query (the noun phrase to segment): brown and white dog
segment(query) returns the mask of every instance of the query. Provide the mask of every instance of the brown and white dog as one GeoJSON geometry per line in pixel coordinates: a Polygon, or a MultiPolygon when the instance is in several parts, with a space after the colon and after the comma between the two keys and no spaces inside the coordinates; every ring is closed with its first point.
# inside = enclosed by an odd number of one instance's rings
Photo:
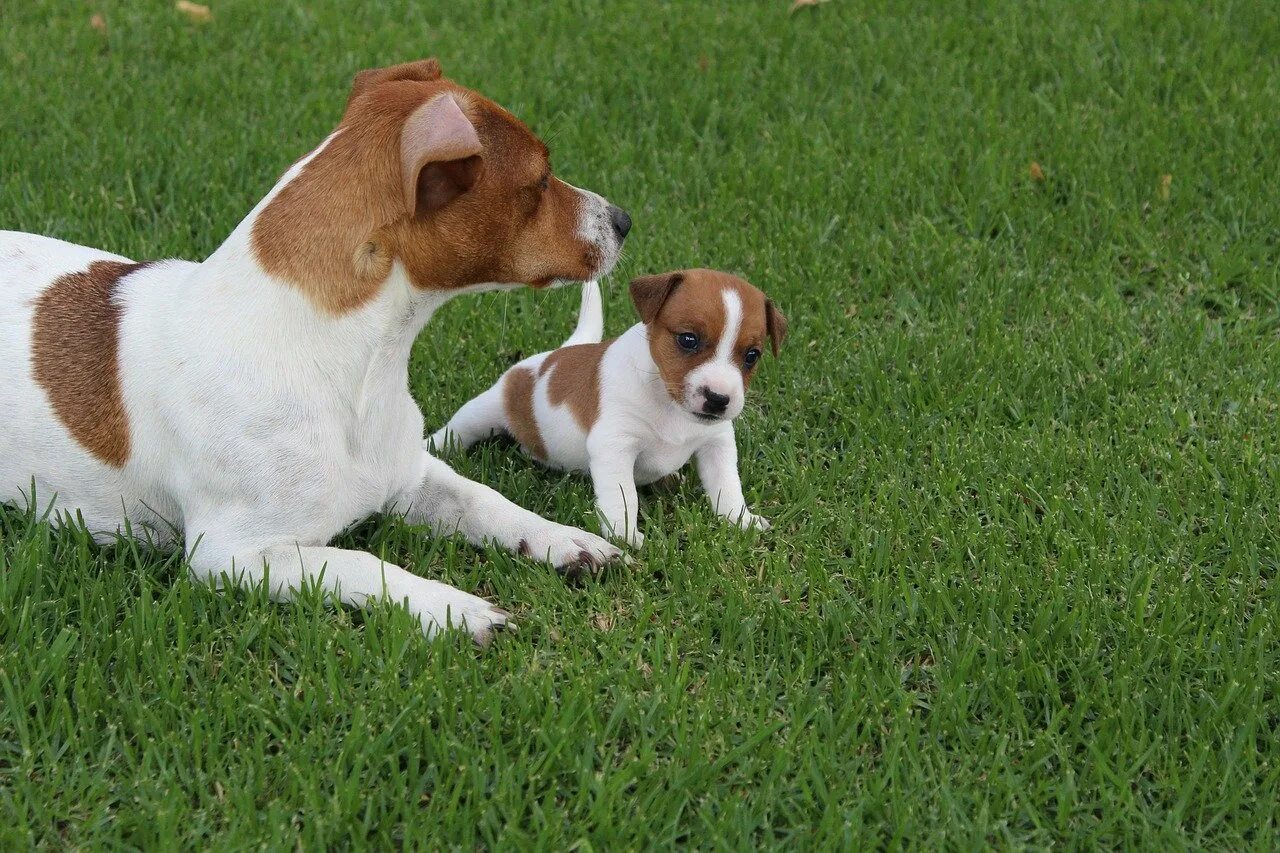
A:
{"type": "Polygon", "coordinates": [[[439,63],[430,59],[357,74],[341,122],[331,135],[292,168],[203,264],[171,260],[139,264],[109,253],[30,234],[0,233],[0,501],[48,504],[61,516],[79,516],[94,534],[108,538],[127,529],[161,543],[183,537],[195,576],[249,583],[268,577],[272,594],[284,598],[309,581],[346,603],[385,600],[406,604],[429,636],[447,625],[464,627],[482,642],[508,615],[480,598],[385,563],[371,553],[325,547],[347,525],[379,511],[395,511],[412,521],[574,569],[620,556],[618,549],[593,534],[545,520],[452,471],[425,450],[422,415],[407,390],[410,345],[437,307],[460,293],[592,279],[612,269],[631,221],[598,195],[565,184],[551,173],[546,146],[516,118],[483,96],[442,77],[439,63]]]}
{"type": "Polygon", "coordinates": [[[776,305],[757,288],[738,277],[711,270],[695,269],[638,278],[630,284],[630,294],[642,320],[617,339],[602,342],[603,320],[598,283],[585,283],[579,321],[574,333],[558,350],[533,356],[510,368],[489,390],[467,403],[430,441],[437,449],[453,442],[465,448],[495,433],[509,434],[530,455],[550,467],[587,472],[592,478],[603,532],[639,548],[644,538],[638,527],[637,487],[675,473],[694,457],[702,484],[716,512],[742,526],[768,529],[768,521],[748,510],[741,486],[733,421],[743,410],[746,394],[767,337],[776,357],[788,324],[776,305]]]}

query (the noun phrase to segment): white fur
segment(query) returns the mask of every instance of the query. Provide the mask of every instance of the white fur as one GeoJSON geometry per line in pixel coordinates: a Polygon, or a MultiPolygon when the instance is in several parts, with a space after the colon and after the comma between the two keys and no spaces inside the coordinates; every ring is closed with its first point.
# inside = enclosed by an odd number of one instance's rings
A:
{"type": "MultiPolygon", "coordinates": [[[[743,410],[744,386],[741,372],[732,361],[733,346],[742,322],[742,304],[738,294],[725,292],[726,330],[717,345],[715,357],[687,377],[684,405],[670,399],[649,350],[648,329],[642,322],[633,326],[604,350],[600,372],[600,407],[598,419],[589,432],[582,430],[568,406],[553,406],[547,389],[553,371],[539,377],[535,385],[533,408],[550,467],[587,473],[592,477],[603,532],[640,548],[644,538],[638,526],[637,485],[646,485],[674,473],[695,458],[700,479],[716,513],[744,527],[769,528],[769,522],[749,511],[742,491],[732,419],[743,410]],[[698,419],[700,388],[707,386],[732,397],[724,419],[709,423],[698,419]]],[[[502,399],[506,373],[495,385],[462,407],[449,423],[430,438],[430,444],[440,449],[453,442],[464,449],[497,432],[511,432],[502,399]]],[[[602,339],[603,320],[597,283],[585,284],[578,327],[564,345],[598,342],[602,339]]],[[[550,353],[541,353],[514,365],[537,371],[550,353]]]]}
{"type": "MultiPolygon", "coordinates": [[[[377,296],[350,313],[336,317],[316,309],[299,290],[266,274],[249,246],[253,221],[269,200],[328,142],[294,166],[205,263],[165,260],[120,281],[119,363],[133,451],[124,467],[116,469],[92,457],[63,426],[31,372],[32,305],[46,287],[63,275],[84,270],[94,260],[124,260],[118,256],[36,235],[0,231],[0,501],[54,508],[56,517],[80,516],[97,537],[108,538],[126,529],[161,544],[184,539],[194,575],[215,580],[228,573],[242,584],[269,576],[272,595],[286,599],[306,581],[319,581],[333,598],[357,605],[373,599],[403,602],[429,636],[447,625],[464,627],[481,641],[508,616],[478,597],[424,578],[363,552],[325,547],[343,528],[374,513],[393,510],[442,534],[462,533],[470,542],[526,551],[556,565],[574,564],[585,554],[609,560],[620,552],[597,536],[549,521],[517,506],[486,486],[465,479],[426,452],[422,417],[408,390],[407,362],[412,342],[436,309],[453,295],[417,290],[397,264],[377,296]]],[[[607,217],[603,198],[583,192],[579,231],[607,217]]],[[[617,259],[618,240],[608,233],[600,241],[603,275],[617,259]]],[[[518,286],[490,284],[471,291],[518,286]]]]}

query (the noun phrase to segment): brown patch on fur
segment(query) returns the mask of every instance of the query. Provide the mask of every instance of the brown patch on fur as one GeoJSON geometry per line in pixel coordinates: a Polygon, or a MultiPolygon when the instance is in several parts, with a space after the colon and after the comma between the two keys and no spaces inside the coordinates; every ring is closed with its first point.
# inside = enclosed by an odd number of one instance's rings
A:
{"type": "Polygon", "coordinates": [[[63,275],[42,292],[36,303],[33,328],[32,359],[34,377],[44,390],[57,417],[80,444],[93,455],[110,466],[123,467],[130,455],[130,435],[118,364],[118,328],[121,310],[113,299],[119,280],[147,265],[112,261],[95,261],[85,271],[63,275]]]}
{"type": "Polygon", "coordinates": [[[579,193],[550,175],[546,147],[524,124],[494,102],[445,78],[435,59],[358,73],[336,136],[261,211],[252,227],[252,249],[266,271],[300,289],[318,307],[337,315],[357,308],[379,291],[395,260],[403,264],[413,285],[423,289],[454,289],[487,282],[526,282],[540,287],[558,278],[584,281],[594,274],[600,258],[594,245],[578,237],[579,193]],[[403,175],[402,146],[407,122],[417,109],[444,94],[450,94],[473,125],[483,148],[478,161],[466,158],[446,163],[426,180],[403,175]],[[414,186],[434,204],[406,204],[406,186],[414,186]],[[459,194],[441,196],[438,183],[441,175],[463,188],[459,194]]]}
{"type": "Polygon", "coordinates": [[[543,376],[550,371],[548,383],[548,397],[553,406],[568,404],[575,420],[584,432],[589,432],[598,418],[600,405],[600,389],[599,380],[602,358],[611,341],[597,343],[581,344],[560,348],[550,353],[542,363],[539,373],[543,376]]]}
{"type": "Polygon", "coordinates": [[[739,277],[713,270],[695,269],[639,278],[631,283],[631,294],[639,313],[647,325],[650,351],[669,395],[681,403],[686,375],[713,358],[727,321],[722,294],[726,290],[738,293],[743,313],[734,351],[744,376],[744,388],[748,385],[755,371],[744,363],[748,349],[761,347],[766,336],[770,338],[775,356],[786,333],[786,320],[773,303],[757,288],[739,277]],[[695,353],[684,352],[675,342],[676,335],[685,332],[697,334],[703,346],[695,353]]]}
{"type": "Polygon", "coordinates": [[[510,432],[515,439],[532,454],[539,459],[546,460],[547,454],[534,413],[533,398],[537,378],[533,371],[524,367],[517,367],[509,371],[503,381],[503,400],[510,432]]]}

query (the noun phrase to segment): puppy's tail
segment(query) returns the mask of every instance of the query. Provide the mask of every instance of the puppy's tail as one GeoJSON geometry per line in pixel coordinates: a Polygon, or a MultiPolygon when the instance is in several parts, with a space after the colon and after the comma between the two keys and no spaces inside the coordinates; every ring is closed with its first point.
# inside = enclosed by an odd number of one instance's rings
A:
{"type": "Polygon", "coordinates": [[[573,333],[561,346],[568,346],[587,343],[598,343],[603,339],[604,324],[602,300],[599,283],[594,280],[583,283],[582,293],[578,323],[573,333]]]}

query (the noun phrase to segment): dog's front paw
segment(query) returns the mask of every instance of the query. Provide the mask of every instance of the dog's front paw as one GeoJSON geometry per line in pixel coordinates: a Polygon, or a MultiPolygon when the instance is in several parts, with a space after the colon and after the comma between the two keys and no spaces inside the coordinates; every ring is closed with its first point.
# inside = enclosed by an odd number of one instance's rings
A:
{"type": "Polygon", "coordinates": [[[628,535],[616,537],[619,541],[624,542],[628,547],[634,550],[638,550],[642,548],[644,544],[645,538],[644,534],[638,530],[633,530],[628,535]]]}
{"type": "Polygon", "coordinates": [[[508,612],[491,604],[486,600],[438,582],[428,582],[431,594],[418,600],[412,598],[408,600],[409,609],[418,619],[427,638],[436,636],[447,628],[466,630],[478,645],[487,646],[497,632],[506,629],[514,630],[515,626],[508,612]]]}
{"type": "Polygon", "coordinates": [[[562,525],[552,524],[522,539],[519,545],[519,553],[550,563],[569,578],[577,578],[586,573],[595,573],[606,564],[622,556],[620,549],[603,538],[579,529],[562,525]]]}
{"type": "Polygon", "coordinates": [[[756,529],[762,531],[767,531],[772,527],[771,523],[764,517],[756,515],[744,510],[737,519],[738,525],[743,529],[756,529]]]}

